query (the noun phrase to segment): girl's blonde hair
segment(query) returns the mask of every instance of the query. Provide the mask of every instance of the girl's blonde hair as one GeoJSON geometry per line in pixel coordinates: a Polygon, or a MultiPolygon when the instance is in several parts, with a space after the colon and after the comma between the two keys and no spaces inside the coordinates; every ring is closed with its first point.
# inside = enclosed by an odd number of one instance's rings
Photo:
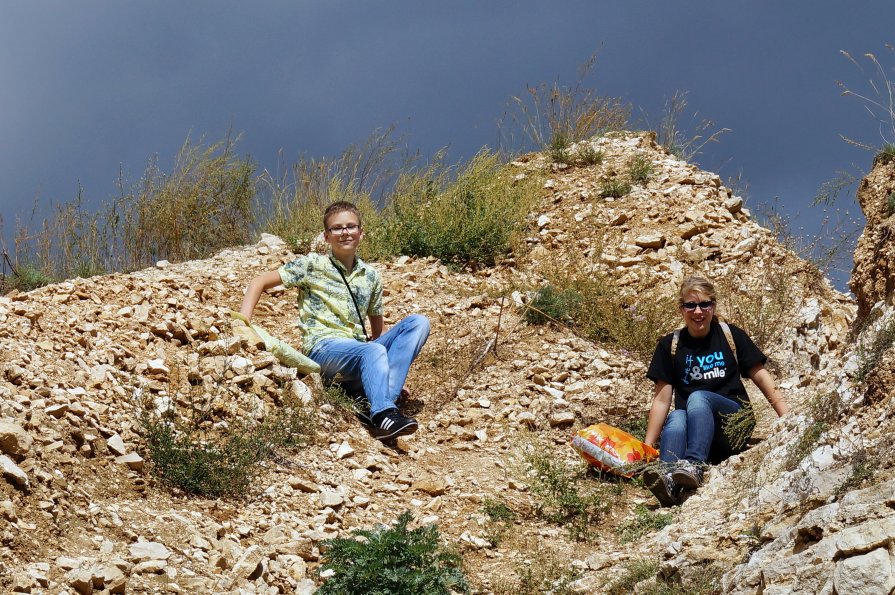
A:
{"type": "Polygon", "coordinates": [[[684,297],[687,293],[694,292],[704,295],[710,300],[716,303],[715,309],[713,313],[715,317],[720,318],[717,308],[717,293],[714,284],[706,278],[699,276],[691,276],[684,279],[680,287],[679,294],[679,304],[684,304],[684,297]]]}

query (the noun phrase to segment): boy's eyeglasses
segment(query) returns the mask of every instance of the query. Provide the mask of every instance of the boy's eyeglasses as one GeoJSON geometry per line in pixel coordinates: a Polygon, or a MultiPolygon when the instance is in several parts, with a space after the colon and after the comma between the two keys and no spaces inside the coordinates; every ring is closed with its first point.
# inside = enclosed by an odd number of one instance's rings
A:
{"type": "Polygon", "coordinates": [[[695,311],[697,307],[704,311],[714,309],[715,301],[702,301],[700,302],[685,302],[680,305],[687,311],[695,311]]]}
{"type": "Polygon", "coordinates": [[[346,232],[350,234],[356,233],[360,229],[359,225],[351,224],[353,225],[341,226],[343,227],[336,226],[330,227],[327,231],[332,234],[336,234],[337,235],[346,232]]]}

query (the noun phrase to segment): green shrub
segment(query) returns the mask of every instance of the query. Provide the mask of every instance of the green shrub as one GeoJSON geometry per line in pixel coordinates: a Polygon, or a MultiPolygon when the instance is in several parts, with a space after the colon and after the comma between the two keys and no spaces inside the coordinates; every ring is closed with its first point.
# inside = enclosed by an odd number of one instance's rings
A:
{"type": "Polygon", "coordinates": [[[634,510],[634,518],[630,519],[622,524],[620,528],[621,543],[628,543],[639,539],[646,534],[650,532],[659,530],[670,524],[674,516],[670,513],[664,513],[650,510],[642,504],[637,504],[634,510]]]}
{"type": "Polygon", "coordinates": [[[601,198],[620,198],[631,192],[632,188],[631,183],[624,179],[619,177],[611,177],[600,182],[599,191],[601,198]]]}
{"type": "Polygon", "coordinates": [[[788,471],[795,469],[804,458],[811,453],[828,430],[836,424],[842,409],[842,403],[836,392],[815,396],[808,404],[806,415],[808,425],[789,446],[783,465],[784,469],[788,471]]]}
{"type": "Polygon", "coordinates": [[[726,415],[722,415],[722,430],[732,448],[738,450],[744,447],[751,436],[755,426],[755,414],[751,402],[746,402],[743,407],[733,414],[726,415]]]}
{"type": "Polygon", "coordinates": [[[869,343],[859,342],[857,349],[857,368],[853,374],[853,378],[856,383],[863,383],[873,371],[877,369],[879,363],[884,353],[895,344],[895,318],[891,318],[888,322],[884,323],[869,343]]]}
{"type": "Polygon", "coordinates": [[[888,216],[892,216],[895,212],[895,192],[890,192],[887,196],[886,200],[887,214],[888,216]]]}
{"type": "Polygon", "coordinates": [[[571,257],[571,266],[559,268],[549,265],[541,272],[548,280],[548,284],[538,293],[526,315],[534,318],[532,322],[538,322],[543,315],[533,309],[537,308],[558,322],[570,321],[571,329],[584,338],[613,345],[646,361],[652,356],[657,341],[663,333],[671,330],[677,322],[677,302],[675,296],[652,291],[645,291],[633,296],[624,295],[614,284],[610,276],[601,272],[589,270],[584,261],[575,262],[575,257],[571,257]]]}
{"type": "Polygon", "coordinates": [[[546,593],[553,595],[572,595],[579,592],[573,588],[573,584],[580,576],[580,572],[569,565],[569,560],[562,555],[538,546],[534,551],[524,551],[525,562],[515,565],[513,579],[495,580],[492,591],[496,595],[540,595],[546,593]]]}
{"type": "Polygon", "coordinates": [[[635,560],[624,565],[622,569],[622,575],[608,585],[607,592],[610,595],[628,595],[634,592],[634,587],[639,583],[656,576],[658,569],[658,563],[646,560],[635,560]]]}
{"type": "Polygon", "coordinates": [[[575,158],[575,163],[586,166],[599,164],[603,162],[604,155],[602,151],[597,149],[589,142],[579,145],[575,158]]]}
{"type": "Polygon", "coordinates": [[[434,256],[446,262],[492,265],[501,257],[509,253],[526,226],[526,218],[538,197],[535,186],[530,180],[514,181],[502,167],[497,155],[483,150],[469,162],[457,167],[454,172],[437,160],[426,169],[403,174],[399,179],[390,206],[386,211],[382,236],[377,241],[389,247],[381,250],[417,256],[434,256]]]}
{"type": "Polygon", "coordinates": [[[11,274],[2,279],[0,283],[0,293],[7,293],[14,290],[25,292],[47,285],[53,282],[54,280],[37,267],[27,264],[21,264],[11,274]]]}
{"type": "Polygon", "coordinates": [[[710,595],[718,592],[723,569],[718,566],[710,565],[693,572],[692,579],[679,582],[666,581],[658,577],[659,566],[657,562],[646,560],[635,560],[626,564],[623,568],[623,574],[609,585],[606,591],[608,595],[627,595],[635,592],[641,595],[710,595]],[[644,582],[654,578],[654,582],[644,582]]]}
{"type": "Polygon", "coordinates": [[[352,531],[354,538],[337,538],[324,541],[322,572],[330,570],[336,572],[316,591],[321,595],[447,595],[452,592],[469,593],[466,576],[462,573],[462,560],[460,556],[440,543],[438,529],[432,525],[409,530],[408,525],[413,518],[411,513],[405,511],[398,518],[394,526],[352,531]]]}
{"type": "Polygon", "coordinates": [[[305,444],[315,428],[315,416],[284,386],[279,388],[279,406],[265,417],[241,412],[247,409],[237,402],[239,395],[236,388],[226,385],[219,377],[210,384],[185,380],[181,369],[175,366],[169,379],[170,406],[160,414],[153,401],[147,398],[137,400],[137,414],[150,464],[150,471],[163,483],[190,493],[209,497],[244,496],[260,469],[259,463],[274,456],[278,448],[293,448],[305,444]],[[234,407],[235,414],[227,416],[225,402],[234,407]]]}
{"type": "Polygon", "coordinates": [[[517,514],[504,502],[500,498],[496,499],[486,498],[483,503],[482,511],[487,518],[485,529],[486,534],[486,538],[492,545],[496,546],[500,544],[508,531],[517,518],[517,514]]]}
{"type": "Polygon", "coordinates": [[[553,162],[563,164],[567,164],[571,163],[572,159],[569,149],[571,143],[565,132],[559,131],[553,135],[547,148],[547,152],[553,162]]]}
{"type": "Polygon", "coordinates": [[[565,322],[571,320],[577,312],[583,297],[573,289],[558,291],[549,284],[538,290],[526,309],[524,315],[525,320],[533,324],[545,324],[551,321],[565,322]]]}
{"type": "Polygon", "coordinates": [[[630,162],[628,166],[628,174],[632,182],[640,184],[647,182],[652,174],[653,168],[651,161],[646,157],[642,155],[636,155],[630,162]]]}
{"type": "Polygon", "coordinates": [[[174,168],[171,174],[161,173],[157,159],[151,160],[139,185],[131,192],[123,195],[118,202],[123,224],[122,238],[126,270],[153,263],[160,259],[179,261],[208,257],[221,248],[247,243],[254,218],[252,207],[254,195],[254,163],[248,158],[237,157],[234,153],[235,141],[228,138],[223,141],[207,146],[191,143],[188,138],[176,156],[174,168]]]}
{"type": "Polygon", "coordinates": [[[890,162],[895,161],[895,144],[889,143],[884,145],[882,149],[878,152],[874,159],[874,163],[885,164],[892,163],[890,162]]]}
{"type": "Polygon", "coordinates": [[[584,464],[572,465],[566,462],[564,458],[542,447],[532,443],[524,446],[521,453],[521,470],[530,488],[532,495],[536,498],[538,515],[549,521],[566,527],[571,538],[582,542],[595,535],[594,528],[611,509],[614,495],[618,488],[602,483],[596,483],[586,477],[588,469],[584,464]]]}

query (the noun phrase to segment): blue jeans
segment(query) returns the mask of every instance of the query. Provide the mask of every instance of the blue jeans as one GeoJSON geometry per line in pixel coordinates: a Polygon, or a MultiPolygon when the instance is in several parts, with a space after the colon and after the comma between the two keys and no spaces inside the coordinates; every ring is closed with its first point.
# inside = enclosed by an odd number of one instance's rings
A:
{"type": "Polygon", "coordinates": [[[424,315],[414,314],[403,319],[378,338],[370,342],[362,342],[350,339],[323,339],[316,343],[307,355],[321,366],[321,375],[328,381],[339,382],[348,393],[365,394],[370,403],[371,415],[393,407],[406,379],[410,366],[419,353],[428,338],[430,328],[428,319],[424,315]]]}
{"type": "Polygon", "coordinates": [[[741,409],[741,405],[736,401],[709,391],[696,391],[690,394],[686,402],[686,409],[676,409],[670,413],[665,422],[660,438],[660,460],[669,464],[683,458],[695,462],[704,462],[708,460],[719,462],[736,453],[728,438],[723,431],[723,416],[733,414],[741,409]]]}

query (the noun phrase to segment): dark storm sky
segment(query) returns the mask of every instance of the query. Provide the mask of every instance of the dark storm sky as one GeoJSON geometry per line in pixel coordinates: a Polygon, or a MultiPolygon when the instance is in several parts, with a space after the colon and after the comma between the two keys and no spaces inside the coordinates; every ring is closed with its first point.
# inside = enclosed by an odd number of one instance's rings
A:
{"type": "MultiPolygon", "coordinates": [[[[74,199],[80,181],[87,203],[98,204],[114,195],[119,166],[130,181],[138,180],[149,157],[157,152],[166,168],[188,134],[218,141],[230,127],[243,134],[238,151],[251,155],[262,167],[275,167],[279,150],[290,162],[300,155],[331,156],[379,128],[395,124],[425,156],[447,145],[454,160],[470,156],[483,145],[497,145],[497,123],[511,95],[524,93],[525,85],[554,80],[573,85],[577,67],[598,49],[598,64],[589,82],[602,94],[620,97],[647,111],[655,121],[665,99],[677,89],[689,91],[690,109],[732,130],[699,161],[727,178],[741,170],[750,184],[748,199],[753,208],[776,197],[809,235],[822,215],[808,206],[821,183],[853,163],[867,170],[873,155],[843,143],[840,133],[880,145],[878,126],[853,98],[841,97],[836,79],[866,90],[866,78],[838,52],[875,53],[891,67],[895,58],[883,45],[895,42],[895,4],[892,0],[832,1],[533,2],[528,0],[427,2],[295,1],[1,1],[0,6],[0,206],[7,236],[16,217],[27,217],[35,197],[44,203],[74,199]]],[[[842,205],[856,212],[852,199],[842,205]]]]}

